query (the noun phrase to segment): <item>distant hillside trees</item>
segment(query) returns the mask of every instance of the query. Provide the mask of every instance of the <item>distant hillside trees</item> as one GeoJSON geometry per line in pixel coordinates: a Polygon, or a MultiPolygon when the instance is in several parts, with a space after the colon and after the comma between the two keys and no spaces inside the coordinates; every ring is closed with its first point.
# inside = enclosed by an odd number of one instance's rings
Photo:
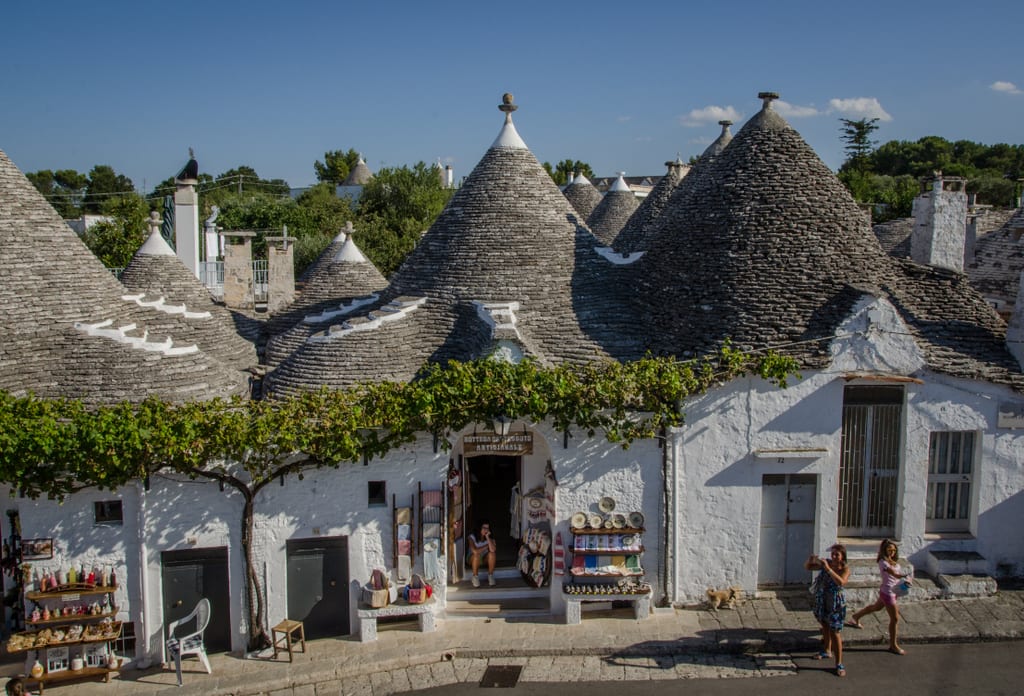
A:
{"type": "Polygon", "coordinates": [[[847,158],[837,174],[858,202],[881,204],[875,210],[875,221],[880,221],[911,216],[912,200],[920,191],[920,179],[940,170],[946,175],[967,178],[967,191],[977,194],[977,202],[1004,207],[1014,205],[1020,190],[1019,180],[1024,176],[1024,145],[997,144],[989,146],[964,140],[952,142],[937,136],[927,136],[915,141],[889,141],[874,149],[871,135],[877,128],[876,119],[841,120],[841,138],[845,144],[847,158]]]}
{"type": "Polygon", "coordinates": [[[591,180],[595,177],[591,167],[588,163],[577,160],[565,159],[557,163],[553,169],[549,162],[544,162],[542,166],[552,178],[558,186],[562,186],[566,184],[570,175],[579,174],[581,173],[591,180]]]}
{"type": "Polygon", "coordinates": [[[318,182],[325,183],[331,183],[337,186],[343,184],[349,173],[358,163],[361,155],[355,150],[351,148],[347,151],[337,150],[325,152],[324,162],[315,161],[314,169],[318,182]]]}

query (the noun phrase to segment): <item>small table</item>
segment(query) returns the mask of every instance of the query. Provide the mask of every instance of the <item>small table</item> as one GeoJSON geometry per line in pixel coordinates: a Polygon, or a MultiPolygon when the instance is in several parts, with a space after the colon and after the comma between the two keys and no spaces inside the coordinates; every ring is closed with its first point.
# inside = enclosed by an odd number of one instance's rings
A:
{"type": "Polygon", "coordinates": [[[306,647],[304,633],[304,626],[302,621],[285,619],[272,628],[272,634],[274,653],[274,658],[276,661],[279,649],[282,651],[287,650],[289,657],[289,662],[293,661],[293,647],[296,643],[294,636],[298,631],[298,642],[301,643],[302,652],[306,653],[306,647]],[[278,634],[283,634],[279,637],[278,638],[278,634]]]}
{"type": "Polygon", "coordinates": [[[566,601],[566,623],[572,625],[581,623],[581,604],[585,602],[601,602],[628,601],[632,603],[635,619],[640,620],[648,618],[650,611],[650,605],[651,593],[596,595],[565,595],[566,601]]]}
{"type": "Polygon", "coordinates": [[[432,597],[427,602],[422,604],[394,603],[382,608],[373,608],[363,607],[358,609],[357,613],[360,620],[360,642],[371,642],[377,640],[377,618],[387,618],[399,616],[418,616],[418,629],[422,632],[432,632],[436,630],[436,618],[433,612],[435,601],[432,597]]]}

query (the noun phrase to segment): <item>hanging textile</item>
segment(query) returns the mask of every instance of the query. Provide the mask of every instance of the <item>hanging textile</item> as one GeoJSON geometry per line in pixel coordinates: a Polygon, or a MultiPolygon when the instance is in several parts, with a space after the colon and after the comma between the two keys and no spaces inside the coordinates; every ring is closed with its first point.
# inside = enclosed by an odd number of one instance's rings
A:
{"type": "Polygon", "coordinates": [[[510,528],[510,537],[517,539],[521,538],[522,517],[522,497],[520,494],[520,484],[517,482],[513,487],[511,491],[510,510],[511,515],[510,528]]]}
{"type": "Polygon", "coordinates": [[[439,550],[440,540],[436,538],[427,538],[424,543],[424,576],[429,579],[433,579],[437,580],[441,578],[441,568],[439,562],[439,550]]]}

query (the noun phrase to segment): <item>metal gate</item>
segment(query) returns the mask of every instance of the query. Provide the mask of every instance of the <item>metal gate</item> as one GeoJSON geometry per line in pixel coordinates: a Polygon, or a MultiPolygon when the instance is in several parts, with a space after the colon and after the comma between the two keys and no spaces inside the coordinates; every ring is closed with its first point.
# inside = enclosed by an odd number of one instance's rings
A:
{"type": "Polygon", "coordinates": [[[840,467],[838,532],[840,536],[855,536],[878,537],[894,535],[901,445],[902,401],[902,389],[890,387],[861,388],[847,387],[844,402],[841,462],[840,467]]]}
{"type": "Polygon", "coordinates": [[[346,635],[350,633],[350,616],[349,603],[350,597],[347,537],[317,537],[315,539],[287,540],[287,606],[288,618],[303,621],[306,639],[346,635]]]}
{"type": "Polygon", "coordinates": [[[189,614],[203,597],[209,599],[211,607],[211,618],[203,637],[207,652],[225,652],[231,650],[230,585],[228,570],[228,550],[224,547],[205,549],[195,549],[161,552],[163,614],[164,626],[189,614]]]}
{"type": "Polygon", "coordinates": [[[778,585],[804,583],[809,580],[809,573],[803,565],[809,555],[813,552],[814,524],[816,508],[817,475],[796,474],[792,475],[763,475],[761,527],[758,566],[758,585],[778,585]]]}

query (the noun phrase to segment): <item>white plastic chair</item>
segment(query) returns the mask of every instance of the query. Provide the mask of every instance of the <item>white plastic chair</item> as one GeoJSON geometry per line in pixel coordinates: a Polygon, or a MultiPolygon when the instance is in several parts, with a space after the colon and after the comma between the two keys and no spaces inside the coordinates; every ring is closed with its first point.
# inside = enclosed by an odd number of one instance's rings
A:
{"type": "Polygon", "coordinates": [[[165,644],[166,653],[175,660],[178,686],[182,686],[182,678],[181,661],[183,656],[194,655],[198,657],[206,669],[207,674],[211,674],[212,670],[206,652],[203,640],[203,634],[209,622],[211,613],[210,601],[203,597],[193,611],[188,615],[171,623],[168,628],[168,638],[165,644]],[[179,626],[190,623],[194,618],[197,626],[193,632],[179,637],[175,635],[175,631],[179,626]]]}

